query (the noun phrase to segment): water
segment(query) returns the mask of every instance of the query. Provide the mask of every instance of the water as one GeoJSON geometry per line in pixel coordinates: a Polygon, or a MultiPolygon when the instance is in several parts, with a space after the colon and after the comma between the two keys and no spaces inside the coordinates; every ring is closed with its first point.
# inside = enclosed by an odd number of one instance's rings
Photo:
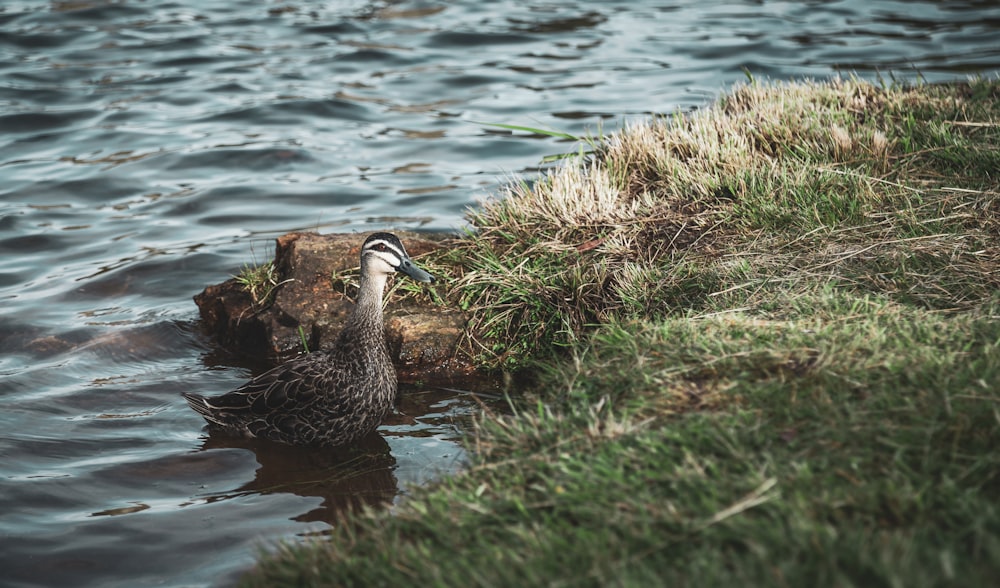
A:
{"type": "Polygon", "coordinates": [[[339,455],[209,439],[179,392],[222,393],[264,366],[228,354],[200,334],[191,295],[271,253],[270,240],[288,230],[357,231],[390,228],[447,232],[462,226],[464,209],[493,192],[509,174],[532,175],[542,156],[574,149],[571,143],[483,126],[477,122],[517,124],[577,133],[615,128],[653,114],[698,108],[750,71],[756,76],[783,79],[855,73],[864,78],[947,80],[1000,72],[1000,8],[988,1],[644,2],[421,2],[176,0],[172,1],[4,1],[0,7],[0,256],[0,584],[12,586],[225,585],[252,563],[257,546],[323,533],[349,508],[405,500],[406,488],[459,468],[466,458],[457,442],[462,420],[477,407],[468,396],[431,389],[405,389],[403,411],[364,447],[339,455]]]}

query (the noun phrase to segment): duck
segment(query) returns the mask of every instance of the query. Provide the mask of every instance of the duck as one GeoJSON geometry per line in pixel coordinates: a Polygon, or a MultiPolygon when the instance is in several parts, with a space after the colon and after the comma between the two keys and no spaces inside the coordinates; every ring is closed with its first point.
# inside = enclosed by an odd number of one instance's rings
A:
{"type": "Polygon", "coordinates": [[[397,379],[386,341],[383,317],[383,298],[388,277],[398,271],[418,282],[431,283],[436,278],[412,262],[399,238],[392,233],[378,232],[367,237],[361,248],[359,289],[355,305],[331,348],[301,355],[255,377],[236,389],[213,398],[193,393],[183,393],[189,406],[207,421],[210,429],[245,438],[265,439],[289,445],[346,446],[373,433],[394,405],[397,391],[397,379]]]}

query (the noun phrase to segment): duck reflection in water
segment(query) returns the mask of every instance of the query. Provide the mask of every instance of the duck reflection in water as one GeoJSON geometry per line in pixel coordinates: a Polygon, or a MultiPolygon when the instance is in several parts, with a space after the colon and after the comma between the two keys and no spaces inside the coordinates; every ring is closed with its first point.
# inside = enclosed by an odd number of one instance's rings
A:
{"type": "Polygon", "coordinates": [[[221,435],[210,435],[202,446],[201,450],[244,449],[252,451],[260,465],[253,480],[231,491],[209,497],[206,502],[214,502],[251,494],[291,493],[304,497],[318,497],[323,499],[322,505],[293,518],[299,522],[323,522],[334,525],[347,514],[368,507],[378,507],[390,504],[399,492],[398,482],[394,472],[396,462],[385,439],[379,433],[371,433],[349,447],[334,448],[322,447],[294,447],[265,440],[238,438],[221,435]]]}

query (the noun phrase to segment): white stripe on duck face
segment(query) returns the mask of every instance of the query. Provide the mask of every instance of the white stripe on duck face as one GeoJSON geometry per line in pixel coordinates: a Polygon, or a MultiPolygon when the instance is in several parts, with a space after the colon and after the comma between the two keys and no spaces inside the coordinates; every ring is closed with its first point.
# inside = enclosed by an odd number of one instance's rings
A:
{"type": "Polygon", "coordinates": [[[384,261],[394,268],[398,268],[407,257],[405,253],[399,245],[390,241],[383,239],[375,239],[365,243],[364,255],[372,254],[384,261]]]}

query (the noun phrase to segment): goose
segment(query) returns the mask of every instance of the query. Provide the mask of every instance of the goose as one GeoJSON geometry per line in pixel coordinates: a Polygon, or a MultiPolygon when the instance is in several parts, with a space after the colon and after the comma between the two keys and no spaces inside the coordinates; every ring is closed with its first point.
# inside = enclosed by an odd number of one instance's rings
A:
{"type": "Polygon", "coordinates": [[[290,445],[344,446],[357,441],[373,432],[393,406],[397,389],[397,377],[387,348],[383,318],[383,296],[388,277],[395,272],[400,272],[419,282],[429,283],[435,281],[434,277],[413,263],[398,237],[390,233],[379,232],[368,236],[361,249],[359,290],[355,305],[332,348],[299,356],[255,377],[240,387],[223,395],[211,397],[190,393],[183,394],[188,404],[209,423],[209,427],[242,437],[266,439],[290,445]]]}

